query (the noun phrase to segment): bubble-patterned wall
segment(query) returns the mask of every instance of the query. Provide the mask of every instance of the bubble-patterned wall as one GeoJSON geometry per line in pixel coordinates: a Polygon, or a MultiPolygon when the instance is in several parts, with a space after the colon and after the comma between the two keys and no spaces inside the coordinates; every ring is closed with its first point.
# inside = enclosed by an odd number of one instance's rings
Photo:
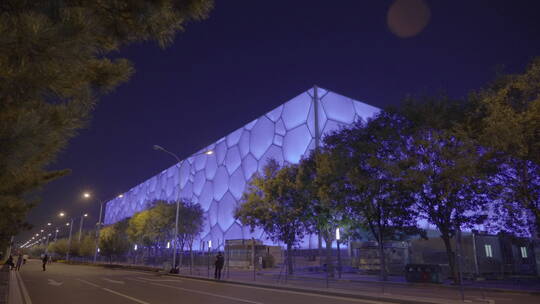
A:
{"type": "Polygon", "coordinates": [[[343,126],[349,125],[358,119],[366,119],[379,112],[377,108],[318,87],[314,87],[231,133],[177,164],[129,190],[122,197],[107,202],[104,221],[106,225],[114,223],[145,209],[154,200],[176,201],[179,190],[181,197],[199,204],[205,212],[204,228],[195,247],[199,247],[200,241],[212,240],[212,244],[222,244],[227,239],[243,239],[252,238],[265,240],[264,232],[257,230],[252,233],[248,227],[244,227],[233,218],[234,208],[239,204],[247,183],[254,173],[261,170],[270,158],[276,159],[281,164],[296,163],[316,145],[324,135],[343,126]],[[215,151],[210,156],[200,152],[209,150],[215,151]]]}

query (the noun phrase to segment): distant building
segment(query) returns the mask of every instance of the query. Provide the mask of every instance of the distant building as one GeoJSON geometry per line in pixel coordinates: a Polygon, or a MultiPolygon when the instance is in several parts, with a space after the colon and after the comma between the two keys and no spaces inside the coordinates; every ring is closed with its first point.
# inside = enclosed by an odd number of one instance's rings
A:
{"type": "MultiPolygon", "coordinates": [[[[534,248],[532,240],[524,238],[519,238],[504,234],[493,235],[474,231],[471,233],[464,233],[461,244],[462,252],[462,270],[465,277],[478,277],[499,278],[507,276],[536,275],[536,263],[534,255],[534,248]]],[[[427,240],[417,240],[411,241],[411,263],[420,264],[438,264],[443,266],[443,270],[447,275],[449,271],[447,254],[443,242],[440,238],[431,238],[427,240]]],[[[455,239],[451,241],[453,251],[456,247],[455,239]]]]}
{"type": "MultiPolygon", "coordinates": [[[[361,119],[365,120],[375,115],[380,109],[318,87],[314,87],[202,149],[198,153],[209,150],[215,151],[212,155],[203,155],[192,156],[154,176],[124,193],[122,197],[109,201],[106,205],[105,224],[112,224],[148,208],[149,204],[155,200],[176,201],[179,191],[181,197],[199,204],[205,212],[206,218],[203,231],[194,249],[200,248],[203,242],[211,240],[214,247],[223,249],[224,240],[243,239],[266,239],[262,231],[258,230],[252,233],[233,218],[233,211],[239,203],[248,182],[255,172],[260,171],[271,157],[281,164],[296,163],[318,145],[326,134],[343,126],[351,125],[354,121],[361,119]]],[[[317,243],[317,236],[311,236],[304,241],[304,247],[315,248],[317,243]]]]}

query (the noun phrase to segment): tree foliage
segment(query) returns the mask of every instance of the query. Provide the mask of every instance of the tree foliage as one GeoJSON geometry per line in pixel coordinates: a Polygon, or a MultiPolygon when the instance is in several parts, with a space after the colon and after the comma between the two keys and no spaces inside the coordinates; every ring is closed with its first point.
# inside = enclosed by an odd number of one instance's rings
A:
{"type": "Polygon", "coordinates": [[[157,201],[152,203],[149,209],[136,213],[131,217],[126,231],[127,235],[131,242],[147,247],[154,247],[152,248],[165,247],[166,243],[172,240],[174,235],[174,227],[176,212],[176,208],[175,204],[170,204],[164,201],[157,201]]]}
{"type": "Polygon", "coordinates": [[[62,258],[65,257],[66,254],[68,250],[68,240],[65,238],[61,238],[56,241],[49,244],[49,246],[48,251],[62,258]]]}
{"type": "Polygon", "coordinates": [[[329,274],[333,277],[334,273],[334,269],[332,261],[332,244],[335,237],[335,232],[338,227],[343,227],[346,220],[345,214],[346,210],[344,205],[346,194],[345,187],[343,187],[343,177],[347,169],[340,160],[335,158],[335,154],[317,149],[312,152],[307,158],[301,160],[296,181],[296,186],[305,207],[305,223],[310,233],[316,233],[325,241],[326,253],[326,263],[329,274]]]}
{"type": "Polygon", "coordinates": [[[29,227],[25,222],[25,215],[35,203],[35,190],[54,179],[67,174],[68,170],[51,171],[46,168],[81,127],[85,125],[99,97],[126,81],[134,71],[132,65],[126,59],[107,57],[111,54],[132,43],[153,40],[164,46],[172,42],[175,34],[188,22],[206,17],[213,4],[211,0],[162,1],[144,0],[120,0],[116,1],[76,0],[53,1],[47,0],[5,0],[0,3],[0,143],[0,207],[6,215],[0,219],[0,241],[4,242],[22,228],[29,227]]]}
{"type": "Polygon", "coordinates": [[[527,235],[540,235],[540,58],[535,58],[524,72],[519,74],[502,75],[486,88],[471,94],[470,100],[475,109],[467,114],[468,121],[460,126],[467,134],[488,149],[489,154],[499,165],[495,181],[499,189],[499,204],[495,210],[498,218],[503,219],[499,228],[527,235]]]}
{"type": "MultiPolygon", "coordinates": [[[[280,241],[287,245],[287,256],[290,257],[292,248],[302,239],[306,232],[306,227],[304,222],[306,209],[305,201],[301,199],[296,182],[298,171],[298,165],[289,165],[281,168],[275,160],[271,159],[264,168],[262,174],[257,173],[250,182],[247,191],[243,194],[242,204],[235,211],[235,217],[239,219],[245,225],[250,226],[252,230],[257,227],[263,230],[269,238],[276,242],[280,241]]],[[[288,268],[289,273],[293,272],[292,258],[287,258],[288,268]]]]}
{"type": "Polygon", "coordinates": [[[128,252],[130,248],[130,243],[128,239],[126,231],[128,226],[129,219],[125,219],[114,224],[100,229],[98,245],[99,243],[100,254],[107,257],[112,261],[113,258],[121,256],[128,252]]]}
{"type": "Polygon", "coordinates": [[[343,172],[341,179],[336,178],[336,184],[341,181],[342,195],[345,203],[344,212],[347,217],[351,231],[367,231],[379,245],[379,254],[381,262],[381,277],[386,280],[386,261],[384,253],[384,241],[399,239],[406,235],[421,234],[421,230],[416,227],[416,212],[413,208],[415,198],[405,172],[412,165],[406,154],[407,138],[404,128],[408,122],[400,116],[383,111],[374,118],[366,123],[359,121],[351,127],[335,133],[325,138],[325,147],[330,151],[334,163],[342,163],[332,168],[341,167],[343,172]]]}

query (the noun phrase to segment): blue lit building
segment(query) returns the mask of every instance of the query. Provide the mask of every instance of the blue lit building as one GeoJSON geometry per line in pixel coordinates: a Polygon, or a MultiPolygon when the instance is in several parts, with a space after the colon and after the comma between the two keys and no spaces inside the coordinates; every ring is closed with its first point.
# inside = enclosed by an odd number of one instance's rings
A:
{"type": "MultiPolygon", "coordinates": [[[[147,208],[151,202],[156,200],[175,201],[180,191],[180,197],[199,204],[205,212],[206,217],[203,232],[193,246],[198,247],[201,242],[211,240],[213,244],[223,244],[226,239],[247,239],[252,238],[265,240],[264,232],[260,231],[250,232],[249,227],[244,227],[233,218],[234,208],[239,204],[247,183],[254,173],[261,170],[271,157],[282,164],[296,163],[318,145],[324,135],[343,126],[351,124],[356,120],[371,117],[380,109],[321,88],[314,87],[245,125],[195,153],[184,161],[165,170],[131,189],[122,196],[106,203],[105,224],[112,224],[147,208]],[[208,150],[215,151],[212,155],[200,153],[208,150]]],[[[305,239],[306,247],[310,245],[314,247],[317,241],[314,235],[305,239]]]]}

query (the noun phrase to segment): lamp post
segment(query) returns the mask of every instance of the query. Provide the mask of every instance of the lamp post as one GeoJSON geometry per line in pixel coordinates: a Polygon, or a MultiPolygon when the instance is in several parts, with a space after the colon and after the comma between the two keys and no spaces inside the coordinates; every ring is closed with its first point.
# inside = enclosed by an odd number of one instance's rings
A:
{"type": "Polygon", "coordinates": [[[340,246],[340,228],[337,228],[336,231],[336,237],[337,249],[338,267],[338,278],[341,278],[341,263],[340,246]]]}
{"type": "MultiPolygon", "coordinates": [[[[172,269],[176,270],[176,259],[178,248],[177,244],[178,242],[178,226],[179,216],[180,200],[181,190],[180,192],[181,184],[181,169],[183,162],[175,153],[173,153],[158,145],[154,145],[153,148],[155,150],[164,152],[172,156],[177,160],[178,164],[178,175],[179,187],[176,202],[175,230],[174,234],[175,238],[173,242],[173,254],[172,269]]],[[[196,156],[204,154],[209,155],[213,154],[213,150],[209,150],[204,152],[193,155],[192,156],[196,156]]]]}
{"type": "Polygon", "coordinates": [[[54,242],[58,241],[57,240],[57,237],[59,230],[57,227],[55,231],[55,235],[54,242]]]}
{"type": "MultiPolygon", "coordinates": [[[[100,203],[100,209],[98,218],[99,218],[97,223],[96,224],[95,246],[94,257],[94,264],[95,264],[97,260],[97,256],[99,252],[98,244],[99,236],[100,229],[102,225],[102,221],[103,205],[105,201],[101,200],[100,203]]],[[[82,196],[84,197],[82,198],[89,199],[92,195],[88,192],[84,192],[82,196]]],[[[82,218],[81,216],[81,228],[82,226],[82,218]]],[[[120,198],[123,195],[119,195],[120,198]]],[[[83,215],[86,217],[87,215],[88,214],[83,215]]]]}
{"type": "Polygon", "coordinates": [[[210,253],[212,245],[212,241],[210,239],[208,242],[208,256],[207,260],[208,264],[206,265],[208,265],[207,270],[208,268],[208,279],[210,276],[210,253]]]}
{"type": "Polygon", "coordinates": [[[48,252],[49,240],[51,235],[53,234],[49,233],[48,232],[46,244],[45,251],[46,255],[48,252]]]}
{"type": "MultiPolygon", "coordinates": [[[[65,225],[70,227],[69,233],[68,244],[68,249],[66,255],[66,261],[69,261],[69,258],[71,247],[72,232],[73,224],[74,221],[72,217],[69,222],[65,225]]],[[[67,215],[63,212],[60,212],[58,216],[63,217],[67,215]]]]}
{"type": "Polygon", "coordinates": [[[78,240],[80,244],[82,234],[83,222],[84,218],[89,216],[88,215],[87,213],[83,213],[85,214],[81,215],[80,220],[80,224],[78,240]]]}

